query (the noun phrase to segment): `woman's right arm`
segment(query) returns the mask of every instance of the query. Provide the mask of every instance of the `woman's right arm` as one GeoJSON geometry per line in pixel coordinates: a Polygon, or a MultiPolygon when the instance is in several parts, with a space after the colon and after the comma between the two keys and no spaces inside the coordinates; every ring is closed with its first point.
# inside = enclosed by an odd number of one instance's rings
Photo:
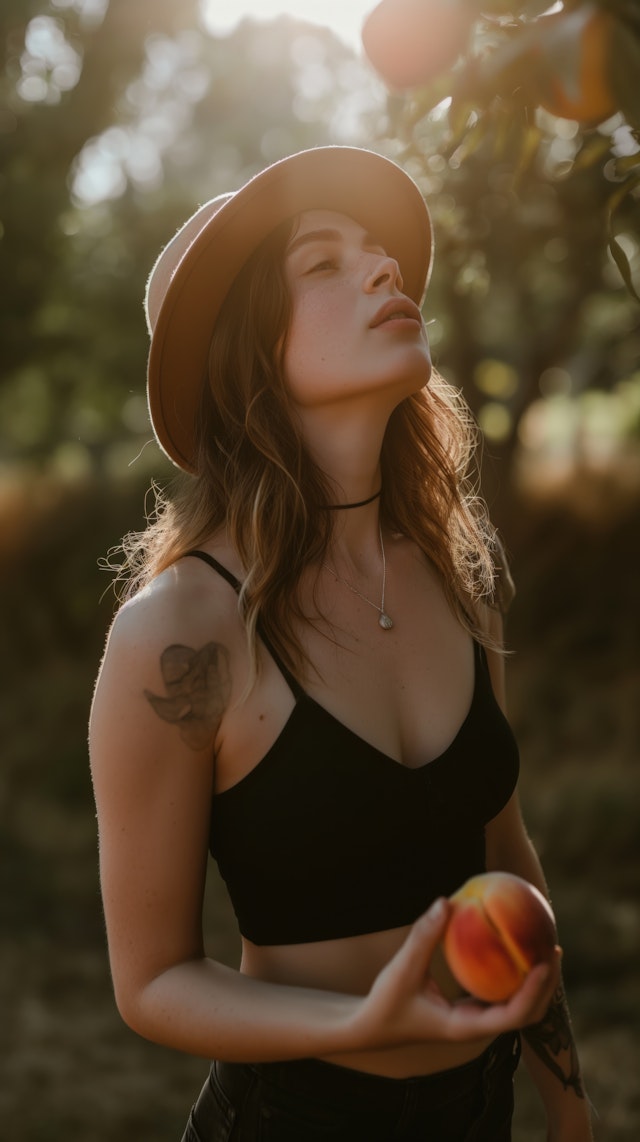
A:
{"type": "Polygon", "coordinates": [[[204,617],[196,597],[185,604],[184,573],[175,570],[120,612],[111,631],[95,692],[90,725],[90,753],[100,837],[100,874],[116,1002],[125,1021],[142,1036],[192,1054],[235,1061],[262,1061],[323,1055],[423,1041],[480,1039],[535,1020],[547,1006],[556,981],[537,970],[509,1004],[487,1008],[468,1003],[448,1004],[429,981],[429,960],[446,924],[447,906],[432,909],[414,925],[404,945],[381,973],[367,997],[262,983],[205,957],[202,918],[215,747],[224,728],[224,710],[233,687],[221,613],[219,643],[208,636],[216,627],[215,614],[204,617]]]}

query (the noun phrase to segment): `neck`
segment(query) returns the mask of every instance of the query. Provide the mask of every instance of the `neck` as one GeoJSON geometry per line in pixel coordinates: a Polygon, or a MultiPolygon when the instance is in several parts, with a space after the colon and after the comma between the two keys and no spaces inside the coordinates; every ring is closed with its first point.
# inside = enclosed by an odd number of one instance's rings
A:
{"type": "Polygon", "coordinates": [[[380,455],[390,410],[378,402],[344,402],[340,405],[298,409],[307,446],[315,462],[329,478],[332,488],[330,504],[336,505],[330,514],[332,524],[331,557],[346,571],[366,570],[367,566],[379,567],[379,516],[380,500],[376,496],[382,485],[380,455]],[[356,509],[342,506],[369,500],[356,509]]]}
{"type": "Polygon", "coordinates": [[[349,577],[373,574],[378,575],[380,556],[380,500],[377,496],[368,503],[354,510],[346,508],[335,510],[330,513],[333,526],[328,556],[334,567],[349,577]]]}
{"type": "Polygon", "coordinates": [[[389,415],[381,416],[378,411],[369,409],[364,413],[361,407],[351,415],[346,407],[337,408],[333,407],[304,409],[301,416],[306,443],[315,462],[329,478],[333,488],[330,504],[337,510],[351,504],[367,506],[364,502],[376,496],[381,488],[380,453],[389,415]]]}
{"type": "Polygon", "coordinates": [[[355,502],[343,502],[336,504],[325,505],[325,510],[329,511],[348,510],[354,509],[367,506],[374,501],[380,498],[381,494],[381,488],[377,492],[363,500],[355,502]]]}

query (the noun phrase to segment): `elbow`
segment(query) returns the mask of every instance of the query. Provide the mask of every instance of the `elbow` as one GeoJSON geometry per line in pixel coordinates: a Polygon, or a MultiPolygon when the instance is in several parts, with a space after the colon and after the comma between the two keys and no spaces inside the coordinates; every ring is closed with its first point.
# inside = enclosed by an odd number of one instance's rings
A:
{"type": "Polygon", "coordinates": [[[158,974],[140,979],[127,976],[120,978],[114,977],[113,984],[115,1002],[119,1015],[128,1028],[144,1039],[163,1045],[175,1046],[174,1038],[180,1019],[180,1012],[184,997],[180,986],[175,977],[173,968],[158,974]]]}
{"type": "Polygon", "coordinates": [[[128,1028],[144,1038],[150,1037],[145,1025],[147,1021],[144,1017],[144,1005],[142,1001],[143,989],[132,987],[130,983],[124,983],[114,980],[113,984],[116,1007],[121,1018],[128,1028]]]}
{"type": "Polygon", "coordinates": [[[135,976],[128,972],[112,972],[112,981],[114,997],[117,1010],[121,1018],[128,1028],[144,1038],[153,1040],[155,1036],[153,1032],[153,1026],[157,1021],[158,998],[153,987],[154,979],[135,976]]]}

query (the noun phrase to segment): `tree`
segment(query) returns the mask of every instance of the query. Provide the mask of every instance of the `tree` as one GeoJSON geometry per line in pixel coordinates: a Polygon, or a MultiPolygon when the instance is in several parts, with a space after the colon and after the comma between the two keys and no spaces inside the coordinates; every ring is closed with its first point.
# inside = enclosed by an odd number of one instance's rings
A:
{"type": "Polygon", "coordinates": [[[544,0],[381,0],[363,31],[364,48],[389,85],[386,118],[378,127],[387,147],[418,177],[434,214],[438,251],[429,309],[438,315],[434,344],[445,373],[462,385],[492,446],[507,461],[514,453],[522,423],[532,402],[555,391],[575,396],[594,386],[611,390],[634,374],[640,352],[638,273],[640,269],[640,92],[636,79],[640,66],[640,18],[636,4],[626,0],[601,0],[600,4],[568,2],[549,15],[544,0]]]}
{"type": "Polygon", "coordinates": [[[223,40],[207,35],[199,20],[198,1],[114,0],[97,6],[88,0],[14,1],[0,12],[0,33],[6,48],[2,83],[7,111],[0,121],[0,187],[5,271],[0,281],[0,336],[3,347],[0,405],[6,458],[48,464],[53,452],[73,472],[101,470],[119,443],[125,447],[113,461],[122,472],[151,435],[144,403],[146,340],[141,306],[146,276],[160,246],[200,201],[238,185],[266,162],[296,149],[329,140],[341,129],[336,119],[356,81],[352,54],[329,33],[286,18],[266,27],[248,21],[223,40]]]}

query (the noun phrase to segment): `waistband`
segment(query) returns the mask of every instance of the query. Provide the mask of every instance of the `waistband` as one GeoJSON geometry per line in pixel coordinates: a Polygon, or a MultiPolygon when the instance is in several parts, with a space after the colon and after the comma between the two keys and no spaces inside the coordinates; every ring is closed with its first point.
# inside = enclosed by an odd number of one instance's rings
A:
{"type": "Polygon", "coordinates": [[[457,1067],[429,1074],[403,1078],[380,1076],[316,1059],[308,1059],[256,1064],[234,1064],[215,1062],[214,1067],[220,1083],[232,1100],[243,1095],[249,1074],[274,1088],[303,1097],[324,1096],[335,1100],[348,1099],[352,1106],[359,1101],[370,1107],[376,1103],[386,1106],[403,1099],[408,1091],[435,1104],[449,1101],[484,1084],[490,1073],[502,1063],[510,1062],[514,1071],[520,1055],[520,1037],[515,1031],[498,1036],[481,1055],[457,1067]]]}

